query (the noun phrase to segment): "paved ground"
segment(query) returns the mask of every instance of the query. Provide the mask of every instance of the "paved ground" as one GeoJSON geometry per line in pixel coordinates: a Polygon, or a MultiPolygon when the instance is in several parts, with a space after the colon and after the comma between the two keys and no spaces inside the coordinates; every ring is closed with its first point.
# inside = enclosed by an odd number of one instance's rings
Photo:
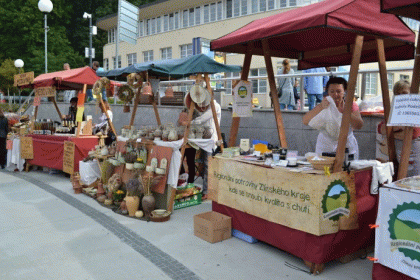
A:
{"type": "Polygon", "coordinates": [[[144,222],[120,215],[100,205],[94,200],[82,194],[74,194],[69,179],[62,174],[51,174],[40,171],[33,171],[29,173],[0,172],[0,279],[171,279],[355,279],[371,279],[372,262],[365,260],[356,260],[347,264],[335,262],[328,263],[324,272],[318,276],[312,276],[306,272],[286,267],[286,262],[307,271],[301,260],[287,253],[264,243],[249,244],[234,237],[216,244],[211,244],[194,236],[193,231],[193,215],[200,213],[210,211],[212,204],[208,201],[198,206],[177,210],[171,217],[170,221],[163,223],[144,222]]]}

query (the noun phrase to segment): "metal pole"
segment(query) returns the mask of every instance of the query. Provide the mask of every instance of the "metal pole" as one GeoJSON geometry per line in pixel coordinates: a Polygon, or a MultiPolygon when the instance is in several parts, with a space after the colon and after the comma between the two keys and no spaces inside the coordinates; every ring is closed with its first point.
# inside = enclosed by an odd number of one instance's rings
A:
{"type": "Polygon", "coordinates": [[[92,54],[93,56],[92,51],[92,18],[90,15],[89,20],[89,61],[91,68],[92,66],[92,54]]]}
{"type": "MultiPolygon", "coordinates": [[[[116,49],[115,64],[115,68],[113,69],[117,69],[118,67],[118,62],[119,44],[119,18],[117,18],[117,29],[115,33],[116,45],[116,49]]],[[[118,15],[120,14],[121,8],[121,1],[119,0],[118,3],[118,15]]]]}
{"type": "Polygon", "coordinates": [[[48,73],[47,60],[47,34],[48,30],[47,21],[47,13],[44,13],[44,21],[45,37],[45,73],[48,73]]]}

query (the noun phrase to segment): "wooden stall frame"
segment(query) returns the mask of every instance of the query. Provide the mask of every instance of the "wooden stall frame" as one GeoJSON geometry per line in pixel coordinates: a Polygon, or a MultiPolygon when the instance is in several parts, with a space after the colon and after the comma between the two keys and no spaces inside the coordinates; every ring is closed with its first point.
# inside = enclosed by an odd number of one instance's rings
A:
{"type": "MultiPolygon", "coordinates": [[[[204,78],[202,73],[199,73],[195,78],[197,82],[203,80],[203,78],[206,83],[206,88],[210,93],[211,97],[210,106],[212,111],[213,119],[215,123],[216,129],[218,136],[218,143],[222,142],[221,129],[217,117],[217,115],[213,100],[214,100],[214,94],[211,88],[210,81],[207,73],[204,74],[204,78]]],[[[186,146],[191,126],[192,119],[194,110],[197,104],[192,100],[190,106],[187,119],[187,125],[185,129],[182,147],[181,148],[181,169],[182,163],[185,153],[186,146]]],[[[172,188],[167,210],[172,212],[173,210],[175,196],[176,192],[176,188],[172,188]]],[[[220,146],[223,152],[223,142],[220,146]]],[[[181,171],[179,169],[178,173],[181,171]]]]}

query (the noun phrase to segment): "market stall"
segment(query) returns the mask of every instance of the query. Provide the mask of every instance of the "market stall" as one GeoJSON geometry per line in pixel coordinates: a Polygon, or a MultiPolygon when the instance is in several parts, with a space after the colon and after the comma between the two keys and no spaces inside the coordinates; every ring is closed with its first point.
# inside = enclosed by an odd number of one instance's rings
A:
{"type": "MultiPolygon", "coordinates": [[[[279,171],[265,171],[268,167],[258,166],[247,181],[258,182],[258,187],[266,184],[255,177],[257,173],[273,172],[273,183],[266,183],[269,193],[275,185],[278,203],[298,203],[290,197],[282,196],[277,192],[279,188],[296,193],[310,193],[314,186],[320,191],[310,196],[315,221],[328,212],[323,197],[336,194],[328,192],[328,187],[338,185],[333,183],[343,170],[346,142],[349,131],[351,110],[359,64],[378,61],[384,100],[385,117],[387,121],[390,106],[385,61],[385,53],[387,61],[413,59],[415,34],[396,16],[380,14],[379,0],[372,1],[362,0],[326,0],[326,1],[257,20],[229,34],[211,42],[211,50],[246,54],[241,79],[247,81],[252,55],[264,55],[272,100],[278,100],[271,56],[299,59],[298,69],[351,64],[350,74],[335,158],[331,166],[331,176],[328,169],[314,177],[302,176],[303,170],[284,170],[290,180],[286,181],[281,177],[287,176],[279,171]],[[308,178],[302,181],[301,177],[308,178]]],[[[307,213],[298,210],[286,217],[279,217],[277,205],[267,203],[259,206],[260,201],[247,198],[246,190],[240,189],[246,194],[244,199],[240,194],[226,202],[221,194],[229,193],[238,184],[236,180],[229,182],[230,189],[223,186],[213,185],[213,210],[232,215],[232,226],[250,235],[256,235],[264,241],[304,259],[311,268],[312,274],[321,272],[325,262],[354,253],[373,244],[373,231],[368,229],[367,225],[375,221],[377,197],[369,194],[368,186],[371,176],[369,171],[351,171],[348,176],[352,176],[349,180],[339,179],[347,188],[353,184],[357,195],[350,195],[347,201],[357,206],[353,209],[343,206],[340,198],[335,204],[336,214],[341,214],[333,224],[337,232],[315,232],[290,223],[295,220],[302,224],[307,218],[307,213]],[[352,229],[341,229],[341,223],[349,218],[355,216],[359,226],[352,229]],[[250,217],[255,217],[253,226],[244,226],[250,217]],[[257,231],[262,228],[274,235],[269,236],[257,231]],[[277,220],[271,220],[270,216],[277,216],[277,220]],[[262,207],[265,213],[258,213],[262,207]],[[359,244],[353,244],[356,238],[359,244]]],[[[287,148],[287,142],[281,113],[278,102],[274,101],[274,110],[281,148],[287,148]]],[[[235,146],[240,118],[233,118],[231,128],[229,146],[235,146]]],[[[395,147],[392,134],[388,133],[388,148],[391,159],[395,159],[395,147]]],[[[210,170],[209,175],[214,182],[221,179],[216,168],[210,170]]],[[[226,159],[214,159],[211,163],[225,164],[226,159]]],[[[325,221],[332,218],[323,216],[325,221]]],[[[264,192],[259,195],[264,199],[264,192]]]]}
{"type": "MultiPolygon", "coordinates": [[[[25,136],[26,144],[21,144],[21,148],[26,150],[26,157],[27,171],[31,165],[47,167],[65,171],[71,174],[79,169],[79,161],[86,157],[91,149],[98,144],[98,136],[92,136],[91,121],[83,122],[82,119],[86,89],[91,88],[99,78],[94,71],[89,67],[80,68],[44,74],[42,74],[35,78],[30,86],[35,89],[34,112],[30,133],[25,136]],[[57,90],[64,90],[69,89],[79,90],[78,96],[77,113],[76,119],[71,121],[65,121],[57,105],[55,98],[57,90]],[[37,121],[38,107],[44,97],[51,98],[61,121],[60,125],[51,121],[37,121]],[[66,153],[66,145],[70,147],[66,153]]],[[[102,99],[97,100],[102,107],[104,106],[102,99]]],[[[109,121],[111,129],[115,131],[111,121],[109,121]]]]}
{"type": "MultiPolygon", "coordinates": [[[[387,205],[379,208],[377,224],[380,226],[377,230],[379,236],[382,232],[382,238],[376,238],[375,254],[380,250],[373,266],[372,279],[412,279],[411,277],[417,278],[419,276],[418,269],[415,269],[416,265],[410,267],[410,263],[415,260],[409,258],[404,260],[405,253],[410,252],[409,249],[393,249],[389,248],[389,240],[382,231],[386,230],[380,225],[386,224],[385,218],[390,216],[390,211],[396,211],[401,210],[401,205],[408,205],[419,202],[418,191],[410,191],[407,196],[407,190],[401,192],[401,199],[390,204],[400,206],[393,209],[389,205],[392,200],[392,193],[398,192],[400,186],[392,184],[390,188],[380,188],[380,205],[387,203],[387,205]],[[394,261],[391,261],[385,257],[385,255],[394,257],[394,261]],[[386,248],[392,252],[386,252],[381,249],[386,248]]],[[[381,11],[415,19],[420,21],[420,1],[416,0],[381,0],[381,11]]],[[[412,145],[411,141],[413,133],[413,127],[407,127],[404,131],[404,138],[398,178],[403,181],[406,176],[409,163],[409,157],[412,145]]],[[[418,40],[411,84],[411,93],[418,93],[420,81],[420,49],[418,40]]],[[[393,239],[400,239],[394,234],[389,237],[393,239]]],[[[416,207],[418,210],[418,203],[416,207]]]]}
{"type": "Polygon", "coordinates": [[[130,125],[122,129],[122,137],[118,138],[118,147],[130,140],[135,140],[150,147],[149,152],[156,150],[167,148],[171,151],[170,164],[167,169],[165,181],[170,187],[169,189],[165,188],[153,188],[152,190],[157,195],[163,195],[164,203],[159,204],[171,211],[174,203],[179,172],[186,146],[192,144],[201,148],[206,152],[210,154],[215,144],[215,139],[210,139],[213,132],[217,134],[217,138],[221,141],[221,132],[219,124],[216,120],[214,131],[206,131],[205,137],[196,135],[201,139],[195,139],[190,131],[193,129],[191,126],[192,115],[195,108],[202,105],[197,103],[197,99],[188,92],[185,101],[190,113],[186,118],[188,125],[184,128],[176,127],[170,122],[162,126],[154,97],[158,84],[148,81],[165,79],[166,80],[195,76],[197,87],[199,87],[201,92],[205,92],[206,104],[210,105],[213,119],[217,120],[216,113],[213,102],[214,98],[210,82],[209,74],[224,72],[239,72],[242,67],[221,64],[203,54],[185,58],[135,64],[125,68],[113,70],[99,74],[102,76],[120,79],[127,78],[128,84],[132,89],[135,94],[134,106],[131,115],[130,125]],[[158,127],[153,129],[149,128],[141,128],[137,130],[133,127],[137,106],[142,95],[149,95],[154,109],[157,121],[158,127]],[[133,81],[133,76],[138,74],[137,81],[133,81]],[[147,87],[153,86],[153,90],[147,87]]]}

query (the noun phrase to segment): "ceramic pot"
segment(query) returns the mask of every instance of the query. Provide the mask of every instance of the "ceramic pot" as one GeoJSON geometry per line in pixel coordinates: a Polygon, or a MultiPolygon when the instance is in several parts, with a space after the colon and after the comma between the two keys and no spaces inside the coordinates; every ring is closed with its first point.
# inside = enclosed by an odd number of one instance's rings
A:
{"type": "Polygon", "coordinates": [[[101,150],[101,155],[103,156],[107,156],[109,154],[109,150],[108,150],[107,146],[104,146],[101,150]]]}
{"type": "Polygon", "coordinates": [[[172,87],[173,86],[169,84],[165,91],[165,97],[174,97],[174,91],[172,87]]]}
{"type": "Polygon", "coordinates": [[[155,200],[154,196],[150,194],[151,195],[145,195],[142,200],[142,208],[146,217],[149,218],[152,211],[154,210],[156,201],[155,200]]]}
{"type": "Polygon", "coordinates": [[[143,84],[142,91],[141,91],[143,95],[146,95],[153,96],[151,84],[148,82],[147,82],[143,84]]]}
{"type": "Polygon", "coordinates": [[[105,189],[104,191],[103,185],[100,181],[98,184],[97,193],[97,197],[101,196],[105,194],[105,189]]]}
{"type": "Polygon", "coordinates": [[[168,136],[168,140],[170,141],[174,141],[178,140],[178,134],[176,130],[177,129],[173,129],[169,132],[168,136]]]}
{"type": "Polygon", "coordinates": [[[134,168],[134,164],[132,163],[126,163],[126,169],[131,170],[134,168]]]}
{"type": "Polygon", "coordinates": [[[140,203],[140,198],[137,196],[126,196],[126,198],[125,199],[128,212],[128,213],[130,217],[134,217],[137,210],[138,210],[140,203]]]}

